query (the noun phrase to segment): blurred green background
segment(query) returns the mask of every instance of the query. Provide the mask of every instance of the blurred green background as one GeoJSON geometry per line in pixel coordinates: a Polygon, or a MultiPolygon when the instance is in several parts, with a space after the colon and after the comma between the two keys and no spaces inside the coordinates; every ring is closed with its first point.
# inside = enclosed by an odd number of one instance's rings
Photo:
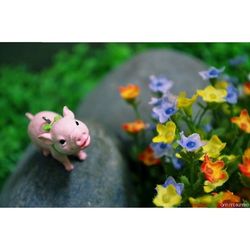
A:
{"type": "Polygon", "coordinates": [[[63,105],[67,105],[74,110],[81,99],[98,84],[99,80],[107,73],[136,54],[147,50],[151,48],[169,48],[185,52],[202,60],[209,65],[220,67],[224,65],[229,59],[238,55],[248,55],[250,52],[250,43],[98,43],[82,44],[70,43],[0,43],[0,109],[1,113],[0,120],[0,189],[8,176],[15,167],[21,155],[29,143],[29,139],[26,132],[28,121],[23,114],[28,111],[34,113],[44,110],[53,110],[60,113],[63,105]]]}

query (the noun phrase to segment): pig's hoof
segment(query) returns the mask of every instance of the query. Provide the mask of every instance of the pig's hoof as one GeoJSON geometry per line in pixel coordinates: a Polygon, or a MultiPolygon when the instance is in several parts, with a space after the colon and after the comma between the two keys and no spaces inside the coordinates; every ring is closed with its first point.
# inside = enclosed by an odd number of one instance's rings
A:
{"type": "Polygon", "coordinates": [[[74,166],[72,165],[68,165],[66,166],[65,167],[66,171],[70,171],[69,172],[73,170],[74,168],[74,166]]]}
{"type": "Polygon", "coordinates": [[[50,151],[49,150],[43,149],[42,154],[43,152],[43,155],[47,157],[50,153],[50,151]]]}
{"type": "Polygon", "coordinates": [[[77,157],[81,160],[85,160],[87,158],[87,154],[83,151],[80,151],[77,156],[79,156],[77,157]]]}

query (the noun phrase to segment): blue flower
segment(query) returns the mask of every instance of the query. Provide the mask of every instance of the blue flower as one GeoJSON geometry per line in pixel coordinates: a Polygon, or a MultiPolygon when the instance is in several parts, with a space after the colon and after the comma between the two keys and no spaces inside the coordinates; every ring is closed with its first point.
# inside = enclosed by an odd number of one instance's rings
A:
{"type": "Polygon", "coordinates": [[[165,93],[172,87],[173,83],[173,82],[162,76],[157,77],[153,75],[154,76],[150,76],[150,80],[149,87],[153,92],[158,92],[165,93]]]}
{"type": "Polygon", "coordinates": [[[176,191],[179,195],[181,195],[184,189],[184,184],[182,183],[176,183],[175,179],[174,178],[170,176],[171,177],[168,177],[162,186],[166,188],[167,186],[172,185],[175,187],[176,191]]]}
{"type": "Polygon", "coordinates": [[[232,66],[238,66],[238,65],[246,63],[248,59],[248,56],[246,55],[240,55],[242,56],[238,56],[229,60],[229,64],[232,66]]]}
{"type": "Polygon", "coordinates": [[[176,105],[177,104],[170,103],[166,102],[168,103],[164,103],[162,106],[153,108],[153,111],[157,116],[160,123],[164,123],[169,120],[169,119],[172,115],[176,113],[177,110],[176,105]]]}
{"type": "Polygon", "coordinates": [[[221,68],[222,69],[218,69],[214,67],[210,67],[208,70],[199,72],[200,76],[204,79],[202,80],[206,80],[214,78],[218,78],[223,71],[224,71],[225,67],[221,68]]]}
{"type": "Polygon", "coordinates": [[[174,167],[176,170],[180,170],[183,166],[183,161],[180,159],[174,156],[172,159],[172,163],[174,167]]]}
{"type": "Polygon", "coordinates": [[[231,104],[236,104],[238,100],[239,93],[237,89],[237,87],[236,89],[233,85],[229,85],[227,88],[227,92],[226,101],[231,104]]]}
{"type": "Polygon", "coordinates": [[[161,158],[162,156],[167,155],[171,152],[170,151],[172,152],[172,148],[170,144],[162,143],[151,143],[150,145],[154,152],[154,156],[157,158],[161,158]]]}
{"type": "Polygon", "coordinates": [[[159,120],[159,115],[153,111],[152,110],[151,116],[153,119],[158,120],[159,120]]]}
{"type": "Polygon", "coordinates": [[[187,137],[185,136],[183,131],[180,133],[181,139],[176,142],[188,151],[194,151],[205,145],[205,142],[202,142],[199,134],[195,133],[187,137]]]}

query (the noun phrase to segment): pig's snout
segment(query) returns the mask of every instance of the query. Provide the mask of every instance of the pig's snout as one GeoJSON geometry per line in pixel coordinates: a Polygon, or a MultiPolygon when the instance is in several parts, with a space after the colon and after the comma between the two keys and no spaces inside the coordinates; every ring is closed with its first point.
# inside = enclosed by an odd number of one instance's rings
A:
{"type": "Polygon", "coordinates": [[[85,133],[81,135],[76,137],[75,139],[76,145],[80,147],[81,148],[86,147],[84,146],[88,146],[89,142],[89,134],[85,133]]]}

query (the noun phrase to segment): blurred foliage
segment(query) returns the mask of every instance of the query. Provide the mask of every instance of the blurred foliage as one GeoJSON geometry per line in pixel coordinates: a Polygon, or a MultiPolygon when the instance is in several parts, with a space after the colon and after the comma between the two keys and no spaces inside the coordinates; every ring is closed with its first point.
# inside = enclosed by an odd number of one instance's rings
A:
{"type": "Polygon", "coordinates": [[[55,55],[52,65],[48,68],[38,73],[30,72],[25,64],[16,67],[5,65],[0,68],[0,109],[2,113],[0,120],[0,188],[7,177],[14,168],[21,154],[25,149],[29,142],[26,130],[28,122],[24,115],[25,112],[37,113],[42,110],[52,110],[61,113],[62,105],[68,105],[71,109],[75,109],[80,100],[92,89],[105,74],[136,54],[152,48],[169,48],[185,52],[199,58],[209,65],[220,67],[229,59],[238,55],[250,54],[250,44],[246,43],[144,43],[109,43],[105,44],[78,44],[73,47],[72,51],[61,51],[55,55]]]}

